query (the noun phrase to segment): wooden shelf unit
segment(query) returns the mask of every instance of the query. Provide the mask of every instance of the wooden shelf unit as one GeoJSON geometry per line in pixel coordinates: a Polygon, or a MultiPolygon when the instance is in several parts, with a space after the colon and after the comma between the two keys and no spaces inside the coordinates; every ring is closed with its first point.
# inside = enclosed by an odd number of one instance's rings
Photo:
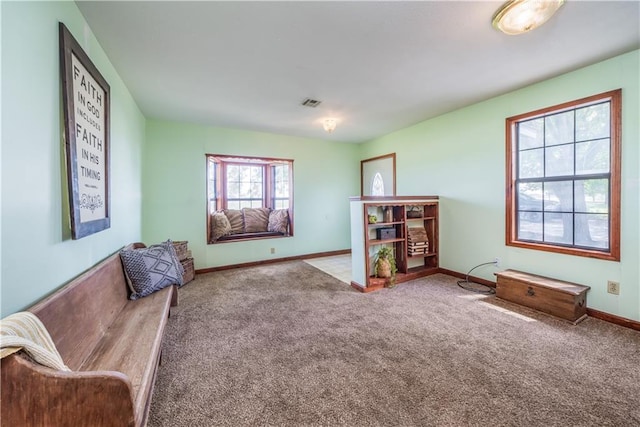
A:
{"type": "Polygon", "coordinates": [[[352,285],[363,292],[367,292],[381,288],[380,280],[373,277],[374,271],[373,261],[378,248],[383,245],[393,247],[397,268],[395,283],[400,283],[438,272],[439,268],[438,249],[438,210],[439,202],[437,196],[405,196],[407,197],[363,198],[351,198],[352,246],[352,285]],[[416,227],[424,227],[428,241],[428,249],[423,253],[410,254],[409,229],[416,227]],[[384,213],[385,209],[392,209],[393,213],[391,221],[369,223],[369,215],[375,215],[378,219],[385,218],[384,213]],[[395,232],[395,237],[382,239],[377,239],[377,230],[381,228],[393,228],[395,232]],[[421,211],[420,217],[408,217],[410,211],[421,211]]]}

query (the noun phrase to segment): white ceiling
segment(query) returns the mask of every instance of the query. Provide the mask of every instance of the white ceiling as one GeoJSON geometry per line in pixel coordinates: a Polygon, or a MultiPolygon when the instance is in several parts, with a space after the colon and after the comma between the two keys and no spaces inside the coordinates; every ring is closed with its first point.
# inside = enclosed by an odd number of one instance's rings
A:
{"type": "Polygon", "coordinates": [[[424,120],[640,47],[640,1],[586,1],[568,0],[555,16],[541,28],[520,36],[508,36],[493,30],[490,20],[502,1],[348,2],[296,2],[76,1],[81,11],[146,117],[349,142],[362,142],[424,120]],[[327,117],[336,117],[339,125],[332,135],[322,131],[321,121],[327,117]],[[323,102],[316,108],[301,107],[300,103],[308,96],[323,102]]]}

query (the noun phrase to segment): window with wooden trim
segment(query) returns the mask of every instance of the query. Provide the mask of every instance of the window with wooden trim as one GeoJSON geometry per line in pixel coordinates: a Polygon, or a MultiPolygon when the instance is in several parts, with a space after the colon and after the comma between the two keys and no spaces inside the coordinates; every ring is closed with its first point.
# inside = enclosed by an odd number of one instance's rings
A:
{"type": "MultiPolygon", "coordinates": [[[[207,185],[208,241],[212,244],[211,233],[210,217],[215,213],[231,210],[241,211],[245,208],[267,208],[271,210],[287,210],[289,221],[288,229],[285,235],[289,236],[293,234],[292,214],[293,200],[293,160],[289,159],[247,157],[207,154],[207,185]]],[[[268,233],[266,229],[264,233],[238,233],[232,238],[221,240],[234,240],[271,237],[279,237],[273,233],[268,233]]]]}
{"type": "Polygon", "coordinates": [[[506,119],[507,186],[506,203],[506,245],[620,261],[620,209],[621,101],[621,89],[516,116],[506,119]]]}

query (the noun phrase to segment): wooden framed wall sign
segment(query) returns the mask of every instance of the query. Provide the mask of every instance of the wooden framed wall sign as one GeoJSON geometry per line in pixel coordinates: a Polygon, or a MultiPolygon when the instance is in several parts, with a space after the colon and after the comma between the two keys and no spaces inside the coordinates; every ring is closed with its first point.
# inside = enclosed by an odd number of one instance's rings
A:
{"type": "Polygon", "coordinates": [[[110,124],[109,120],[110,106],[110,87],[78,43],[63,23],[59,23],[60,56],[65,130],[65,142],[72,238],[77,239],[96,233],[110,227],[109,150],[110,124]]]}

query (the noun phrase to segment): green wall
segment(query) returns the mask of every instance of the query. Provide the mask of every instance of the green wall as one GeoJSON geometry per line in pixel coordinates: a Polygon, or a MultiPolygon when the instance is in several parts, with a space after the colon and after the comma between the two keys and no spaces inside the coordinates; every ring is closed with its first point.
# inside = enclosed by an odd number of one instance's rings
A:
{"type": "MultiPolygon", "coordinates": [[[[397,195],[441,195],[440,219],[441,267],[459,272],[466,272],[477,264],[493,261],[494,257],[502,258],[502,268],[513,268],[592,286],[587,298],[589,307],[631,319],[640,321],[640,253],[639,178],[640,160],[639,99],[640,89],[639,50],[594,65],[428,120],[361,145],[360,159],[392,152],[397,152],[397,195]],[[615,262],[509,247],[505,243],[505,118],[523,113],[615,89],[623,88],[622,148],[622,261],[615,262]],[[621,286],[620,296],[606,293],[607,280],[619,281],[621,286]]],[[[474,271],[474,275],[495,281],[493,265],[474,271]]]]}
{"type": "Polygon", "coordinates": [[[1,317],[22,309],[30,305],[129,242],[141,240],[141,162],[145,138],[145,119],[73,2],[2,2],[2,159],[2,202],[1,317]],[[59,64],[58,21],[65,24],[111,86],[111,228],[76,241],[70,239],[64,163],[61,90],[59,64]]]}
{"type": "Polygon", "coordinates": [[[350,248],[349,209],[348,197],[359,193],[359,147],[355,145],[241,130],[236,130],[188,124],[148,120],[146,132],[147,138],[143,175],[143,235],[145,243],[152,243],[167,239],[189,241],[197,269],[350,248]],[[293,237],[206,245],[206,190],[205,157],[206,153],[248,156],[286,158],[294,159],[294,222],[295,232],[293,237]],[[275,254],[270,253],[270,248],[275,248],[275,254]]]}
{"type": "MultiPolygon", "coordinates": [[[[57,2],[0,2],[2,95],[0,173],[2,223],[0,228],[1,316],[25,308],[129,242],[142,240],[150,244],[164,239],[189,240],[197,269],[349,248],[349,196],[359,194],[359,160],[396,151],[398,195],[441,195],[441,267],[464,273],[475,265],[500,256],[504,268],[514,268],[590,285],[589,307],[640,321],[640,256],[639,177],[640,161],[639,50],[423,122],[360,145],[344,144],[280,135],[145,119],[73,2],[57,2]],[[508,247],[504,244],[504,214],[505,162],[504,121],[506,117],[618,88],[623,88],[622,262],[614,262],[508,247]],[[58,51],[58,20],[65,23],[111,85],[111,154],[112,228],[77,241],[70,240],[65,177],[58,51]],[[289,238],[207,245],[205,238],[205,153],[294,158],[295,237],[289,238]],[[606,294],[606,280],[621,282],[620,296],[606,294]]],[[[473,273],[493,281],[494,267],[484,267],[473,273]]]]}

